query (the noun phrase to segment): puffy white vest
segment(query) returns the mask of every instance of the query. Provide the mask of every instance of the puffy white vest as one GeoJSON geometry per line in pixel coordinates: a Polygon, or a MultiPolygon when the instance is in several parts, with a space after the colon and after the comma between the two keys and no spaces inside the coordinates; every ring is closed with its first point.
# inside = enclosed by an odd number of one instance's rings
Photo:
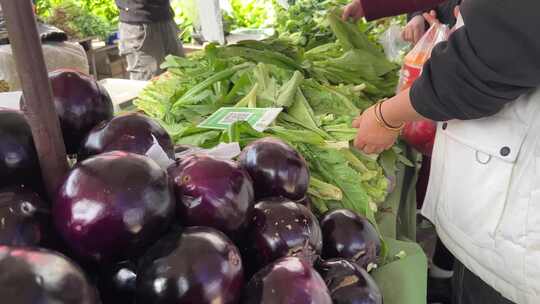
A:
{"type": "Polygon", "coordinates": [[[435,224],[440,237],[454,255],[469,269],[508,299],[519,304],[540,304],[540,89],[533,93],[522,97],[508,105],[499,113],[491,117],[469,121],[451,121],[439,124],[432,162],[430,181],[422,213],[435,224]]]}

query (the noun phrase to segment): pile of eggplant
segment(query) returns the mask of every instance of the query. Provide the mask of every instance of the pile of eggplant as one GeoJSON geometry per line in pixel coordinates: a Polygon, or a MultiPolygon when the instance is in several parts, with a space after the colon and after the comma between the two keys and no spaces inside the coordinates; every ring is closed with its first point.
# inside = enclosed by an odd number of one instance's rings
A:
{"type": "Polygon", "coordinates": [[[48,303],[63,304],[169,304],[328,304],[333,303],[382,304],[381,292],[366,270],[370,264],[376,264],[381,253],[381,243],[378,233],[368,220],[348,210],[335,210],[323,215],[313,214],[307,192],[310,176],[306,162],[297,151],[278,139],[267,138],[253,142],[245,148],[236,160],[221,159],[199,154],[176,158],[172,139],[159,124],[145,116],[135,113],[112,117],[112,102],[101,86],[89,77],[72,71],[59,71],[51,75],[54,99],[68,152],[77,160],[53,197],[46,197],[29,125],[21,112],[0,109],[0,297],[3,303],[18,304],[48,303]],[[169,166],[163,167],[163,156],[170,160],[169,166]],[[147,153],[158,146],[160,153],[147,153]]]}

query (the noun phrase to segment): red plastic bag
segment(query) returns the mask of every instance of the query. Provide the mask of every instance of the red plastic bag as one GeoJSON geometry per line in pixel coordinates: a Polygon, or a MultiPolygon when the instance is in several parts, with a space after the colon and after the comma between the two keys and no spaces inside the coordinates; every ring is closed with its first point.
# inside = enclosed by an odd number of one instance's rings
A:
{"type": "MultiPolygon", "coordinates": [[[[433,49],[439,42],[446,41],[450,33],[448,26],[438,23],[434,23],[412,50],[405,57],[403,66],[400,72],[400,78],[397,90],[398,93],[410,88],[416,80],[421,74],[424,65],[430,57],[433,49]]],[[[404,128],[402,135],[403,139],[411,146],[420,152],[424,155],[430,156],[432,151],[435,139],[436,123],[432,121],[419,121],[417,122],[407,123],[404,128]]]]}

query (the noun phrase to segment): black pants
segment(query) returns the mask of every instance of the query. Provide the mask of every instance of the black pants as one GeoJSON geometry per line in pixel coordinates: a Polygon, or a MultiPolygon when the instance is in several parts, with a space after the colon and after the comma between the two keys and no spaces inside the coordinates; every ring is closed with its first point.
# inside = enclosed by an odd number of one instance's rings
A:
{"type": "Polygon", "coordinates": [[[484,282],[474,274],[467,269],[460,261],[456,259],[455,263],[453,279],[453,298],[452,303],[455,304],[515,304],[508,300],[495,290],[484,282]]]}
{"type": "Polygon", "coordinates": [[[454,263],[455,259],[451,252],[447,249],[440,239],[437,236],[437,240],[433,257],[433,264],[442,269],[448,271],[452,271],[454,268],[454,263]]]}

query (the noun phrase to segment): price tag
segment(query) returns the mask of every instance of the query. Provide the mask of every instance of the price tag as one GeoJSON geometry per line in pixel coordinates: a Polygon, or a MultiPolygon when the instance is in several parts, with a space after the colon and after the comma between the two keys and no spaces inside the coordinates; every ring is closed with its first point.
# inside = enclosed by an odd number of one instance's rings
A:
{"type": "Polygon", "coordinates": [[[246,121],[256,130],[260,132],[264,131],[277,117],[283,109],[281,108],[245,108],[225,107],[221,108],[197,126],[201,128],[226,130],[233,124],[238,121],[246,121]]]}

